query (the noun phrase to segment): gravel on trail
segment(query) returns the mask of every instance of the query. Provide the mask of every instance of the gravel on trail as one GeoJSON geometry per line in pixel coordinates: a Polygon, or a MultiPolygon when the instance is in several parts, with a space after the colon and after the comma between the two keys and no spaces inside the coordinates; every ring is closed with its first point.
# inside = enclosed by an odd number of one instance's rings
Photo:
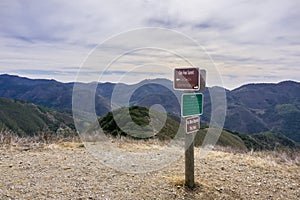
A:
{"type": "Polygon", "coordinates": [[[300,166],[294,163],[282,162],[276,162],[270,157],[261,157],[243,153],[231,153],[219,151],[210,151],[207,157],[195,160],[195,176],[196,186],[192,191],[184,186],[184,157],[162,170],[148,173],[134,174],[120,172],[102,165],[87,152],[85,148],[78,146],[68,147],[54,144],[38,148],[0,147],[0,199],[290,199],[300,199],[300,166]]]}

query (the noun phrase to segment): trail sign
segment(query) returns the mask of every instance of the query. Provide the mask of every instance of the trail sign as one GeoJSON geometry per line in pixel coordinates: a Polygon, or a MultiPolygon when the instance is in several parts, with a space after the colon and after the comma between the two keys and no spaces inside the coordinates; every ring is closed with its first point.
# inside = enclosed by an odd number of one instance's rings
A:
{"type": "Polygon", "coordinates": [[[186,133],[188,134],[198,131],[200,128],[200,123],[199,116],[193,116],[195,117],[186,118],[186,133]]]}
{"type": "Polygon", "coordinates": [[[198,91],[200,88],[200,77],[199,68],[175,68],[174,71],[174,81],[173,83],[174,89],[179,90],[183,90],[198,91]]]}
{"type": "Polygon", "coordinates": [[[203,94],[201,93],[196,93],[194,94],[182,94],[181,111],[182,118],[183,117],[187,117],[197,115],[201,115],[203,112],[203,94]]]}
{"type": "Polygon", "coordinates": [[[186,125],[185,144],[185,183],[189,188],[193,188],[195,184],[194,183],[194,139],[195,135],[194,132],[200,129],[200,120],[199,115],[201,115],[203,111],[203,95],[200,93],[192,93],[198,91],[204,92],[206,85],[206,70],[199,70],[199,68],[174,68],[174,77],[173,86],[175,90],[182,90],[187,93],[182,95],[181,104],[181,116],[186,118],[186,125]]]}

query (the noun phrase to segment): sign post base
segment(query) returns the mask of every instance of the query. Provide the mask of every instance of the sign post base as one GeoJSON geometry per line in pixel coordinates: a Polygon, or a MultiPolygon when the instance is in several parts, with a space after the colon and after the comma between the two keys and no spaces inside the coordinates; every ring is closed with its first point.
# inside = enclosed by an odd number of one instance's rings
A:
{"type": "Polygon", "coordinates": [[[195,184],[194,181],[194,139],[195,133],[191,133],[189,134],[185,134],[185,185],[189,188],[193,189],[195,184]]]}

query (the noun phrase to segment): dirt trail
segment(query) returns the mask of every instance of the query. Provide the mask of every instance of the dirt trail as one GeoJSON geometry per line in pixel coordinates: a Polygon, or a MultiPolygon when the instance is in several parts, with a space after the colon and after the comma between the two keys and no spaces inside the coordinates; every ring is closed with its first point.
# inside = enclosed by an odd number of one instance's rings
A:
{"type": "Polygon", "coordinates": [[[263,156],[215,151],[209,152],[208,156],[195,162],[195,171],[197,186],[193,191],[184,188],[184,162],[183,158],[160,171],[143,174],[127,174],[102,166],[83,148],[79,148],[74,145],[70,146],[54,145],[49,145],[42,148],[20,148],[16,147],[0,148],[0,199],[300,199],[300,166],[290,162],[277,162],[267,155],[263,156]]]}

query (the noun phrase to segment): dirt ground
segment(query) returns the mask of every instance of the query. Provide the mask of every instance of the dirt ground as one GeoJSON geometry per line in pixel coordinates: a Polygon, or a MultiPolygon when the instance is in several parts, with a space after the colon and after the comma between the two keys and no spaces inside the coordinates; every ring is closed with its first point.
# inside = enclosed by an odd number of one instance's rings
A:
{"type": "Polygon", "coordinates": [[[290,199],[300,199],[300,168],[299,163],[284,157],[278,159],[270,153],[230,153],[222,151],[213,150],[204,158],[195,160],[195,176],[196,186],[192,191],[184,186],[184,158],[159,171],[141,174],[130,174],[114,170],[102,165],[96,160],[79,144],[52,144],[40,147],[24,146],[13,146],[0,148],[0,199],[290,199]]]}

